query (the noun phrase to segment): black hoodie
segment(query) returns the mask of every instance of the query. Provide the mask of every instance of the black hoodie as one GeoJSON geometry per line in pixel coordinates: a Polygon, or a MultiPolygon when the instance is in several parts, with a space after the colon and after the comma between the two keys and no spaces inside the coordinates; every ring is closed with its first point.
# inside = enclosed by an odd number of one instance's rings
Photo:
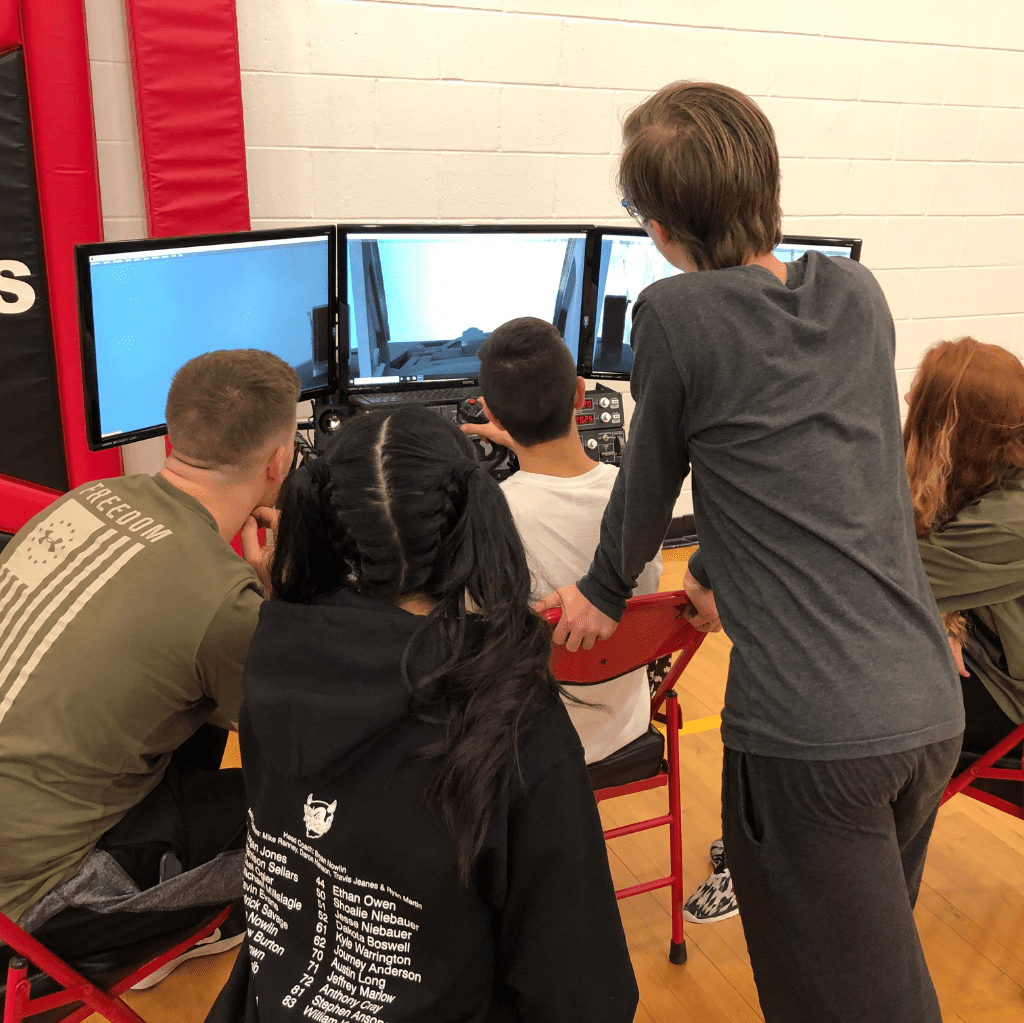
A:
{"type": "Polygon", "coordinates": [[[209,1019],[378,1023],[406,1021],[536,1021],[624,1023],[633,1019],[638,995],[614,895],[598,816],[579,741],[560,701],[545,696],[520,741],[520,770],[493,816],[468,889],[458,881],[454,843],[438,812],[424,797],[439,760],[419,757],[421,749],[443,736],[443,726],[413,716],[401,669],[402,653],[422,628],[410,651],[409,673],[415,677],[439,661],[439,636],[425,620],[387,603],[342,592],[317,605],[264,603],[246,666],[240,737],[247,792],[251,807],[245,879],[248,943],[209,1019]]]}

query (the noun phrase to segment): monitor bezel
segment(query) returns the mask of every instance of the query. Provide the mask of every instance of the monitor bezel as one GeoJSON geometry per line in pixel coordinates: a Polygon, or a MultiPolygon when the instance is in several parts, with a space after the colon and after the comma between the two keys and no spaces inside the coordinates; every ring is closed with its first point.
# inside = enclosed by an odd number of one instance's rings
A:
{"type": "Polygon", "coordinates": [[[174,248],[197,248],[206,246],[327,236],[328,262],[328,315],[335,328],[329,354],[327,382],[317,387],[301,390],[299,400],[303,401],[336,392],[338,387],[338,330],[339,316],[337,262],[337,225],[325,224],[300,227],[161,238],[131,239],[76,245],[74,251],[87,441],[90,449],[96,452],[167,434],[166,423],[105,437],[101,436],[99,396],[89,257],[174,248]]]}
{"type": "MultiPolygon", "coordinates": [[[[358,233],[391,234],[411,233],[418,234],[578,234],[584,237],[583,279],[581,301],[581,320],[585,317],[587,301],[587,259],[592,225],[532,222],[527,224],[337,224],[337,276],[339,301],[338,340],[338,367],[341,391],[350,395],[389,393],[410,393],[440,388],[474,387],[478,385],[478,377],[457,377],[426,381],[405,381],[400,383],[352,385],[348,370],[349,358],[347,271],[347,239],[349,234],[358,233]]],[[[580,352],[583,347],[583,337],[580,333],[580,352]]],[[[578,351],[577,356],[577,372],[580,364],[578,351]]]]}
{"type": "Polygon", "coordinates": [[[853,238],[799,235],[783,235],[781,244],[794,244],[840,246],[848,246],[852,250],[848,258],[860,262],[862,239],[858,238],[853,238]]]}
{"type": "MultiPolygon", "coordinates": [[[[603,381],[607,380],[630,381],[630,372],[593,371],[593,361],[597,314],[596,297],[599,283],[601,242],[606,235],[649,236],[643,228],[628,226],[617,227],[601,226],[592,229],[588,241],[587,262],[585,268],[585,286],[580,331],[580,348],[577,369],[578,374],[588,379],[603,381]]],[[[849,258],[860,262],[862,239],[852,238],[800,235],[783,235],[781,244],[831,245],[849,247],[851,252],[849,258]]]]}

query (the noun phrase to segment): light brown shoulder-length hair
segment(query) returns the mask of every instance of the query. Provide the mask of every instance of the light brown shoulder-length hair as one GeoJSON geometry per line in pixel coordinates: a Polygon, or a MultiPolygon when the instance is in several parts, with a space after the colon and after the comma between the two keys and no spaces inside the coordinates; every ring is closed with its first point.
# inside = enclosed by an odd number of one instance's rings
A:
{"type": "Polygon", "coordinates": [[[633,110],[623,124],[624,147],[619,166],[619,187],[624,198],[630,201],[644,221],[656,221],[685,247],[699,270],[741,266],[747,258],[771,251],[781,242],[780,172],[778,151],[771,123],[755,102],[739,91],[716,83],[682,81],[667,85],[633,110]]]}
{"type": "Polygon", "coordinates": [[[1024,469],[1024,366],[1012,353],[996,345],[982,343],[968,336],[936,344],[925,354],[908,398],[909,411],[904,430],[904,446],[917,535],[921,538],[950,521],[959,511],[994,487],[1009,468],[1024,469]]]}

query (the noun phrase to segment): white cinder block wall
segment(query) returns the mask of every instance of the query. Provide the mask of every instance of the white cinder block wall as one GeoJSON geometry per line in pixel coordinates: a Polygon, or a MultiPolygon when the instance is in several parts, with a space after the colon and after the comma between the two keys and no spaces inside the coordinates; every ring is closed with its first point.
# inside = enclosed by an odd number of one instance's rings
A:
{"type": "MultiPolygon", "coordinates": [[[[966,9],[958,0],[827,0],[788,8],[742,0],[237,0],[251,206],[254,228],[318,222],[456,221],[625,223],[613,185],[621,115],[651,91],[678,78],[708,78],[730,84],[757,98],[775,125],[782,159],[786,233],[861,236],[864,262],[877,273],[897,322],[900,387],[907,387],[923,351],[933,341],[969,333],[1024,355],[1024,0],[977,0],[966,9]]],[[[87,0],[107,235],[140,233],[142,211],[120,0],[87,0]]]]}

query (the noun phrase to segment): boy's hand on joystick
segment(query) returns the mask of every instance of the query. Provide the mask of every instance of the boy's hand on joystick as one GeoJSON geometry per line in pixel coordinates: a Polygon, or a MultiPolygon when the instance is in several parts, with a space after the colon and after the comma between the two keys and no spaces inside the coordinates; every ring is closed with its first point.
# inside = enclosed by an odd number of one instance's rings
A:
{"type": "Polygon", "coordinates": [[[457,415],[462,432],[468,435],[478,437],[493,444],[514,450],[515,444],[508,432],[495,425],[487,418],[486,407],[482,398],[469,398],[464,400],[458,405],[457,415]]]}

